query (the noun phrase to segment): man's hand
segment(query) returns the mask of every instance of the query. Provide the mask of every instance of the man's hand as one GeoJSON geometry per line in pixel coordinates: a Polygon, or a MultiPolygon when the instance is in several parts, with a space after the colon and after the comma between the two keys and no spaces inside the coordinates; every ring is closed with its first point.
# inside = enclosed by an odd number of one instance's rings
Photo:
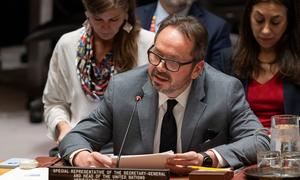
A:
{"type": "Polygon", "coordinates": [[[190,166],[198,166],[201,164],[202,164],[203,157],[199,154],[193,151],[190,151],[185,153],[180,153],[176,154],[168,159],[167,161],[166,168],[168,168],[172,171],[171,172],[178,174],[187,174],[192,171],[192,169],[187,167],[190,166]]]}
{"type": "MultiPolygon", "coordinates": [[[[200,154],[193,151],[191,151],[184,153],[180,153],[176,154],[168,159],[167,161],[166,168],[169,168],[171,171],[172,172],[176,174],[187,174],[193,170],[194,169],[187,167],[190,166],[201,166],[203,162],[203,156],[200,154]]],[[[214,152],[210,150],[206,151],[206,153],[212,158],[213,162],[212,168],[213,167],[217,167],[218,165],[218,160],[214,152]]]]}
{"type": "Polygon", "coordinates": [[[87,151],[83,150],[85,151],[79,151],[81,152],[77,153],[73,159],[73,164],[74,166],[85,167],[105,167],[110,168],[115,166],[115,164],[113,163],[111,158],[98,152],[91,152],[87,151]]]}

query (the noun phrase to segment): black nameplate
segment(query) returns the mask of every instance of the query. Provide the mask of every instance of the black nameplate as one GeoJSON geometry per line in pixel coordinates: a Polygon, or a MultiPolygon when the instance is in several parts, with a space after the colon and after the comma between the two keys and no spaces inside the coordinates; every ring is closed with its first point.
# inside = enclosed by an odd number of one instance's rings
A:
{"type": "Polygon", "coordinates": [[[49,169],[49,180],[121,180],[119,179],[128,180],[169,180],[170,178],[170,171],[167,169],[138,169],[116,168],[90,168],[68,167],[58,167],[50,166],[49,169]]]}

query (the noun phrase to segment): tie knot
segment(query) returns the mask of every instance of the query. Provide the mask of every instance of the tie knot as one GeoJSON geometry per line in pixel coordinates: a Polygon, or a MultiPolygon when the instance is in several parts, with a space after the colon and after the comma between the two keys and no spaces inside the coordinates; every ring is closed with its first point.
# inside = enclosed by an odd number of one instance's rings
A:
{"type": "Polygon", "coordinates": [[[178,103],[177,100],[173,99],[169,99],[168,101],[167,99],[167,111],[172,111],[176,104],[178,103]]]}

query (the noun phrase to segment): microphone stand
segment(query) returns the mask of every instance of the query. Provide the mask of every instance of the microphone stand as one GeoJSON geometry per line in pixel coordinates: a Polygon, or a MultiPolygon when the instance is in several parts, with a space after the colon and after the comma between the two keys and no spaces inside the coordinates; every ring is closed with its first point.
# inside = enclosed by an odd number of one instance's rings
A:
{"type": "Polygon", "coordinates": [[[132,111],[128,125],[123,139],[120,149],[117,160],[116,167],[117,168],[119,168],[120,160],[123,149],[123,147],[127,138],[127,136],[129,129],[130,128],[133,117],[134,114],[138,103],[142,98],[141,96],[136,96],[136,100],[133,111],[132,111]]]}

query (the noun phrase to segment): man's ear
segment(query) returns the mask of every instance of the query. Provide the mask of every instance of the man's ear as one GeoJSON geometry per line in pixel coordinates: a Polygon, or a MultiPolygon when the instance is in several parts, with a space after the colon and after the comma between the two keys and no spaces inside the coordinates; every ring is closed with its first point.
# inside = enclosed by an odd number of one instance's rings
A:
{"type": "Polygon", "coordinates": [[[191,79],[195,79],[200,75],[201,75],[204,69],[205,63],[205,61],[203,60],[199,61],[194,67],[191,75],[191,79]]]}

